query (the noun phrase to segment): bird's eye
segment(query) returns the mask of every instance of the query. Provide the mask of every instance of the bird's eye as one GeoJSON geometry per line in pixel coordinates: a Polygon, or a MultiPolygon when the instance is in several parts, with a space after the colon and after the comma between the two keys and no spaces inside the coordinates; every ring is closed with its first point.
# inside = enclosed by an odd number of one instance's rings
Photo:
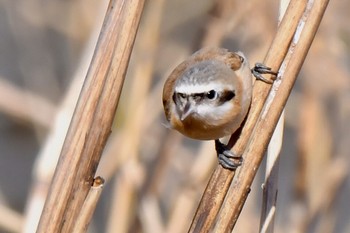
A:
{"type": "Polygon", "coordinates": [[[242,64],[244,61],[244,57],[243,57],[239,55],[238,55],[241,62],[242,64]]]}
{"type": "Polygon", "coordinates": [[[186,94],[182,93],[178,93],[178,96],[183,99],[187,98],[186,97],[186,94]]]}
{"type": "Polygon", "coordinates": [[[206,97],[209,99],[215,99],[217,96],[217,92],[213,90],[210,90],[210,91],[206,93],[206,97]]]}
{"type": "Polygon", "coordinates": [[[173,95],[173,100],[174,102],[181,101],[182,101],[187,98],[187,95],[184,93],[175,92],[173,95]]]}

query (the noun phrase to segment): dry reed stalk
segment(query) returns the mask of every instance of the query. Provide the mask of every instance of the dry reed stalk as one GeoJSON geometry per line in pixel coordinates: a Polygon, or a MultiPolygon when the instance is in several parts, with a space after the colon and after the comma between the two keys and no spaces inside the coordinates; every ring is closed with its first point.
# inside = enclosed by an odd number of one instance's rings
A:
{"type": "Polygon", "coordinates": [[[110,131],[123,83],[144,2],[145,1],[117,1],[111,0],[106,15],[95,52],[68,131],[60,157],[39,224],[37,232],[71,232],[78,215],[92,184],[96,168],[110,131]]]}
{"type": "MultiPolygon", "coordinates": [[[[213,173],[202,198],[192,222],[189,232],[208,232],[212,227],[216,217],[223,202],[227,191],[231,183],[235,173],[218,166],[213,173]]],[[[285,15],[281,23],[268,53],[264,61],[265,64],[274,70],[278,70],[287,51],[298,23],[298,20],[303,13],[306,5],[306,1],[293,0],[289,5],[285,15]]],[[[233,151],[237,154],[242,154],[247,144],[252,131],[259,116],[265,100],[271,87],[265,83],[261,82],[257,82],[254,84],[252,106],[247,121],[244,126],[240,137],[233,148],[233,151]]]]}
{"type": "Polygon", "coordinates": [[[89,192],[84,202],[79,215],[77,219],[76,220],[74,227],[72,231],[73,233],[77,233],[86,232],[89,224],[93,215],[95,209],[100,196],[102,192],[102,189],[104,184],[104,180],[100,177],[96,177],[94,180],[89,192]]]}
{"type": "Polygon", "coordinates": [[[279,79],[274,84],[261,115],[257,123],[247,148],[243,155],[245,159],[238,174],[236,181],[226,195],[226,200],[221,211],[214,229],[215,232],[230,232],[233,228],[245,201],[249,192],[251,184],[263,157],[264,152],[279,118],[282,112],[303,62],[311,45],[324,13],[328,4],[328,0],[318,1],[315,2],[310,0],[307,5],[305,12],[299,23],[298,27],[287,55],[288,64],[284,63],[281,67],[286,67],[285,72],[279,74],[279,79]],[[290,56],[290,61],[288,58],[290,56]]]}
{"type": "MultiPolygon", "coordinates": [[[[279,160],[282,145],[284,125],[284,110],[279,119],[276,127],[270,141],[267,151],[266,159],[265,178],[262,188],[263,189],[262,204],[260,220],[260,232],[269,233],[274,233],[274,224],[275,218],[278,187],[279,160]]],[[[290,1],[288,0],[281,0],[280,2],[278,22],[279,24],[282,19],[284,15],[290,1]]]]}
{"type": "Polygon", "coordinates": [[[265,180],[263,186],[263,195],[261,215],[260,222],[260,232],[273,233],[274,229],[274,223],[276,210],[276,206],[278,190],[278,178],[279,162],[279,158],[281,150],[283,138],[284,118],[284,111],[283,111],[270,141],[267,151],[266,167],[265,176],[265,180]]]}
{"type": "MultiPolygon", "coordinates": [[[[33,168],[32,182],[31,189],[26,202],[25,216],[24,233],[31,233],[36,230],[48,191],[49,187],[65,137],[68,130],[69,126],[79,94],[78,90],[82,88],[83,79],[92,57],[94,48],[98,37],[97,25],[95,26],[92,35],[89,40],[88,44],[84,50],[82,58],[67,92],[63,100],[57,110],[54,120],[51,119],[52,126],[49,133],[36,158],[33,168]]],[[[103,17],[101,12],[96,20],[99,27],[102,23],[103,17]]],[[[100,7],[104,9],[107,7],[100,7]]]]}
{"type": "MultiPolygon", "coordinates": [[[[118,162],[124,175],[117,177],[116,181],[126,186],[117,185],[121,189],[123,193],[118,190],[115,191],[122,195],[113,195],[112,203],[122,203],[125,208],[121,208],[116,204],[111,205],[116,209],[111,209],[111,214],[109,217],[108,232],[127,232],[129,227],[134,220],[135,214],[135,210],[129,206],[136,206],[137,199],[126,197],[136,197],[139,188],[145,180],[144,165],[140,163],[139,153],[139,149],[142,142],[142,137],[145,130],[145,126],[144,121],[150,110],[143,102],[147,99],[153,79],[153,73],[156,53],[159,40],[159,33],[164,0],[151,1],[152,2],[146,6],[141,23],[137,41],[134,51],[137,63],[134,68],[134,72],[125,112],[126,117],[123,127],[119,133],[120,134],[119,147],[118,151],[119,155],[118,162]],[[140,174],[135,183],[130,177],[135,177],[135,173],[140,174]],[[121,218],[125,218],[125,221],[120,221],[121,218]]],[[[118,166],[114,166],[116,169],[118,166]]]]}
{"type": "Polygon", "coordinates": [[[264,221],[263,221],[259,232],[261,233],[265,233],[270,231],[271,228],[273,232],[273,230],[275,213],[276,211],[276,207],[274,204],[269,210],[266,216],[264,217],[264,221]]]}
{"type": "MultiPolygon", "coordinates": [[[[101,12],[96,20],[97,22],[92,34],[84,50],[79,66],[75,72],[74,77],[70,85],[69,89],[65,95],[63,100],[58,108],[49,133],[36,158],[33,170],[33,175],[32,179],[33,181],[26,205],[26,218],[24,232],[29,233],[33,232],[36,230],[48,191],[49,187],[62,146],[63,145],[65,136],[68,130],[70,121],[73,115],[74,109],[80,93],[76,90],[81,90],[84,76],[91,60],[98,36],[99,28],[102,23],[104,13],[101,12]]],[[[101,7],[100,11],[105,8],[106,7],[101,7]]]]}

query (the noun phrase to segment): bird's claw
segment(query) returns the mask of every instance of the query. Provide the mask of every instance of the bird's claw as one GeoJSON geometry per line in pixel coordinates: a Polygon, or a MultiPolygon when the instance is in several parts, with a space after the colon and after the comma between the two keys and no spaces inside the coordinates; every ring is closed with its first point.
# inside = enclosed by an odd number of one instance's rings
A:
{"type": "Polygon", "coordinates": [[[276,72],[272,71],[270,67],[268,67],[265,65],[261,63],[256,63],[254,67],[251,70],[252,73],[256,78],[257,79],[269,84],[271,84],[275,81],[278,74],[278,72],[276,72]],[[262,74],[271,74],[271,80],[269,80],[262,76],[262,74]]]}
{"type": "Polygon", "coordinates": [[[215,140],[215,148],[217,152],[218,158],[219,163],[223,168],[231,170],[236,170],[242,163],[242,157],[235,154],[229,149],[228,150],[227,146],[220,142],[219,140],[215,140]]]}

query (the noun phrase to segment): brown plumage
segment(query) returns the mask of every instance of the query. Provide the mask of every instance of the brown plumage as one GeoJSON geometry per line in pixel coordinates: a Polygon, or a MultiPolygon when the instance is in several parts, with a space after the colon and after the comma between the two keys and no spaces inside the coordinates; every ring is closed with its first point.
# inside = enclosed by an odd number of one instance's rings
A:
{"type": "Polygon", "coordinates": [[[244,119],[250,106],[252,89],[252,77],[248,61],[241,52],[230,52],[225,49],[217,48],[204,48],[195,53],[186,60],[177,66],[166,81],[163,90],[163,104],[166,117],[170,125],[170,127],[191,138],[203,140],[214,140],[231,134],[236,131],[244,119]]]}

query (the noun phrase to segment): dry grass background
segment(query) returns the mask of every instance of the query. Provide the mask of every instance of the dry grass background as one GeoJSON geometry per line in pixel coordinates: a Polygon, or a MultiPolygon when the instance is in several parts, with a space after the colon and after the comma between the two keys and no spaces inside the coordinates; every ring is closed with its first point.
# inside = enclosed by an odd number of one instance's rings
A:
{"type": "MultiPolygon", "coordinates": [[[[188,139],[161,126],[164,119],[161,103],[161,91],[165,78],[177,64],[196,49],[206,45],[216,45],[245,52],[252,64],[263,59],[276,30],[278,6],[278,1],[207,0],[197,1],[153,0],[146,4],[135,44],[114,126],[97,173],[107,180],[89,230],[91,232],[186,232],[207,181],[216,163],[213,142],[199,142],[188,139]]],[[[0,149],[0,232],[32,232],[49,184],[81,85],[91,58],[106,7],[107,1],[78,0],[74,1],[2,0],[0,10],[0,149]]],[[[349,71],[350,31],[348,10],[350,1],[331,1],[286,108],[286,125],[280,164],[279,185],[275,232],[350,232],[349,172],[350,110],[350,78],[349,71]]],[[[259,228],[263,171],[259,171],[246,204],[233,232],[257,232],[259,228]]]]}

